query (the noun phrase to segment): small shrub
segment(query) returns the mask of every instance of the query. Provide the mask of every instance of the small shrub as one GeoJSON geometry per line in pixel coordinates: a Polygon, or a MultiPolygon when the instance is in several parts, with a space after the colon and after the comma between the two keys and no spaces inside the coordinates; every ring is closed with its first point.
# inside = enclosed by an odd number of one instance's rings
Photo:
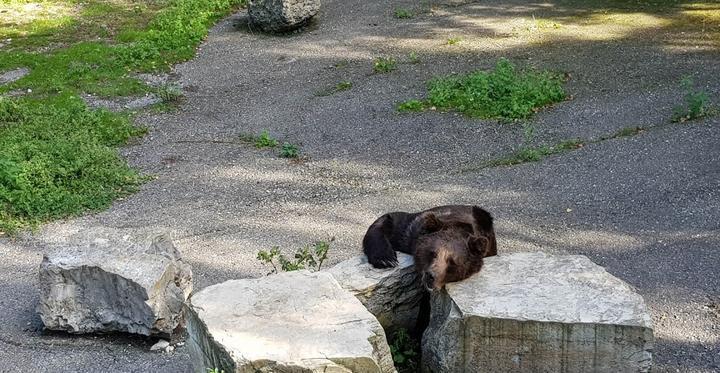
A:
{"type": "Polygon", "coordinates": [[[397,107],[398,112],[416,112],[423,111],[425,107],[425,105],[422,101],[414,99],[400,103],[397,107]]]}
{"type": "Polygon", "coordinates": [[[414,17],[413,13],[409,10],[405,8],[396,8],[394,14],[395,18],[402,19],[409,19],[414,17]]]}
{"type": "Polygon", "coordinates": [[[528,118],[541,107],[563,100],[566,96],[563,87],[563,82],[560,76],[549,72],[519,71],[507,60],[501,59],[492,72],[478,71],[462,76],[453,76],[435,79],[429,82],[428,87],[430,104],[440,109],[455,109],[469,116],[483,118],[518,119],[528,118]]]}
{"type": "Polygon", "coordinates": [[[352,88],[352,82],[348,81],[341,81],[334,86],[319,90],[315,94],[316,96],[321,97],[329,96],[336,93],[348,90],[352,88]]]}
{"type": "Polygon", "coordinates": [[[254,142],[254,146],[259,149],[269,147],[274,147],[278,146],[279,142],[275,139],[269,135],[268,131],[263,131],[260,135],[255,138],[254,142]]]}
{"type": "MultiPolygon", "coordinates": [[[[330,246],[329,242],[325,241],[318,241],[312,247],[308,245],[297,250],[292,259],[287,258],[281,253],[280,248],[276,246],[267,251],[262,250],[258,252],[257,257],[263,264],[269,264],[273,268],[269,274],[278,273],[278,264],[281,271],[291,271],[303,269],[308,269],[316,271],[320,270],[323,263],[326,259],[330,246]]],[[[331,237],[330,242],[334,241],[331,237]]]]}
{"type": "Polygon", "coordinates": [[[685,93],[683,105],[675,107],[672,118],[672,122],[683,122],[689,120],[693,120],[707,116],[709,111],[709,98],[706,92],[702,90],[695,89],[692,78],[686,77],[681,80],[681,85],[685,93]]]}
{"type": "Polygon", "coordinates": [[[282,146],[281,149],[280,156],[284,158],[298,158],[299,154],[299,149],[296,145],[285,142],[282,146]]]}
{"type": "Polygon", "coordinates": [[[374,60],[374,72],[379,73],[387,73],[395,70],[396,66],[396,60],[391,57],[379,57],[374,60]]]}
{"type": "Polygon", "coordinates": [[[411,372],[416,371],[417,367],[420,347],[418,342],[411,338],[405,329],[399,329],[395,334],[392,342],[390,346],[391,353],[393,358],[394,364],[399,372],[411,372]]]}

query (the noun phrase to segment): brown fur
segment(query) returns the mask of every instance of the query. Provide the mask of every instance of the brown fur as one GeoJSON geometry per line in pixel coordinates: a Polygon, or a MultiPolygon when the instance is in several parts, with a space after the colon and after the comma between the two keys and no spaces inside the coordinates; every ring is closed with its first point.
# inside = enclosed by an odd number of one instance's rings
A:
{"type": "Polygon", "coordinates": [[[416,213],[395,212],[383,215],[371,225],[363,240],[363,248],[369,262],[377,268],[393,267],[398,264],[396,250],[414,255],[417,269],[420,274],[424,285],[429,289],[440,289],[445,283],[463,280],[480,270],[485,256],[497,255],[497,248],[492,218],[488,212],[476,206],[452,205],[438,207],[416,213]]]}

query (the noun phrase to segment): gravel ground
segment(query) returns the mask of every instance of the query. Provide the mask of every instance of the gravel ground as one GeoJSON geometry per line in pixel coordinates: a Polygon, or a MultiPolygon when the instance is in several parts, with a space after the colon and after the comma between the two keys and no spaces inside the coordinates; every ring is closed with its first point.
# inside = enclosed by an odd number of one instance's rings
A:
{"type": "Polygon", "coordinates": [[[391,17],[396,6],[414,7],[413,2],[363,4],[339,0],[325,2],[318,21],[299,34],[272,37],[248,29],[243,12],[224,20],[212,32],[195,59],[174,69],[188,98],[176,113],[145,115],[139,121],[150,128],[148,136],[122,151],[134,166],[156,177],[136,194],[118,202],[106,212],[46,225],[34,234],[0,243],[0,371],[168,371],[190,371],[184,347],[168,355],[148,352],[154,340],[119,336],[76,337],[44,332],[35,313],[37,272],[45,242],[60,241],[80,229],[97,226],[169,232],[195,272],[197,289],[232,278],[260,276],[268,271],[254,258],[258,250],[277,245],[287,249],[335,236],[329,264],[357,255],[362,234],[375,217],[390,210],[416,210],[447,203],[475,203],[496,214],[500,252],[541,251],[584,254],[638,289],[652,310],[656,339],[655,372],[720,372],[720,251],[720,118],[689,123],[668,125],[673,106],[683,97],[677,83],[683,75],[693,74],[708,92],[720,96],[720,38],[685,25],[671,25],[665,21],[678,12],[623,13],[588,23],[578,19],[592,19],[593,9],[556,2],[554,6],[516,1],[437,5],[407,21],[391,17]],[[519,64],[569,72],[568,90],[574,98],[536,115],[537,144],[552,144],[567,138],[597,139],[629,126],[654,127],[633,137],[602,141],[534,164],[461,172],[465,168],[508,154],[522,142],[522,126],[469,119],[450,113],[396,114],[395,103],[423,95],[424,81],[436,75],[490,67],[503,55],[519,64]],[[282,141],[300,144],[307,161],[296,164],[237,141],[240,135],[267,130],[282,141]],[[393,56],[399,61],[397,70],[388,74],[372,74],[373,57],[393,56]],[[353,81],[351,90],[320,98],[315,94],[344,80],[353,81]],[[421,62],[411,65],[406,55],[416,51],[421,62]],[[462,37],[459,45],[444,45],[448,37],[462,37]],[[548,17],[558,21],[558,26],[540,22],[548,17]]]}

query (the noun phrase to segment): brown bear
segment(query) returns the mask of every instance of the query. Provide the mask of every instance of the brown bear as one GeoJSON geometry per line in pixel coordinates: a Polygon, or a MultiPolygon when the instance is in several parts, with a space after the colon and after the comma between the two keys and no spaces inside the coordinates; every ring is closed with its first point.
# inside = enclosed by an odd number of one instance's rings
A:
{"type": "Polygon", "coordinates": [[[415,264],[423,284],[428,290],[439,289],[447,283],[463,280],[478,272],[482,266],[484,257],[497,255],[497,247],[491,214],[478,206],[456,205],[435,207],[418,213],[392,212],[384,215],[377,219],[369,228],[363,239],[363,250],[371,264],[378,269],[397,266],[397,250],[414,256],[415,264]]]}

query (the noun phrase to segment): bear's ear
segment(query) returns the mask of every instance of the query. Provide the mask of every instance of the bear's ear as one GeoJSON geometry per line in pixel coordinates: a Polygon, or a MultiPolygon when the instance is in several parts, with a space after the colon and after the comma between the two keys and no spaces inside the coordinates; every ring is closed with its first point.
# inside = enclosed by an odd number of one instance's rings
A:
{"type": "Polygon", "coordinates": [[[473,206],[472,209],[473,219],[474,217],[475,221],[479,228],[485,232],[493,232],[493,219],[490,213],[483,209],[477,206],[473,206]]]}
{"type": "Polygon", "coordinates": [[[467,246],[470,252],[476,254],[483,256],[485,256],[488,249],[488,244],[489,242],[487,238],[482,236],[470,236],[467,242],[467,246]]]}
{"type": "Polygon", "coordinates": [[[429,212],[424,218],[422,227],[423,233],[431,233],[436,232],[442,229],[443,225],[441,221],[439,221],[435,215],[429,212]]]}

